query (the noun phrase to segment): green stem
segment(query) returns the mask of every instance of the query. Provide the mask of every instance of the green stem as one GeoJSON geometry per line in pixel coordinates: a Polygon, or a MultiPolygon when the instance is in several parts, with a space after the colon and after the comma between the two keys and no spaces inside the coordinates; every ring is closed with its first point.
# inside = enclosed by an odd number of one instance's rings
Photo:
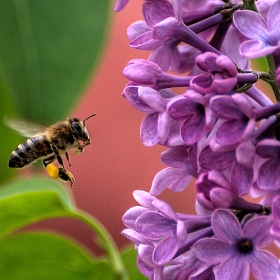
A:
{"type": "Polygon", "coordinates": [[[102,248],[107,255],[109,263],[115,274],[116,279],[127,280],[128,278],[127,273],[122,261],[117,247],[114,241],[107,230],[98,220],[84,212],[80,210],[75,211],[71,213],[70,217],[83,222],[89,226],[94,232],[97,236],[98,240],[98,243],[102,248]]]}
{"type": "Polygon", "coordinates": [[[251,10],[258,13],[258,12],[257,8],[255,4],[255,0],[243,0],[244,8],[247,10],[251,10]]]}
{"type": "Polygon", "coordinates": [[[269,83],[274,93],[275,97],[278,103],[279,101],[280,103],[280,95],[278,86],[275,81],[276,76],[276,72],[274,60],[272,55],[271,54],[266,56],[266,59],[268,67],[269,73],[272,77],[272,79],[269,83]]]}

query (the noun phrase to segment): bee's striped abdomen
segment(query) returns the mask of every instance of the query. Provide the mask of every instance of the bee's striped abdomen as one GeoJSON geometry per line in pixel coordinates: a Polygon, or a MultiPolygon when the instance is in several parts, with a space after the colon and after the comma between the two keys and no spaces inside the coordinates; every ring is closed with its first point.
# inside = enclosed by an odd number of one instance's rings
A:
{"type": "Polygon", "coordinates": [[[50,144],[45,135],[40,135],[42,136],[35,137],[28,139],[17,147],[12,153],[10,156],[9,161],[9,167],[12,168],[21,168],[29,164],[35,160],[41,157],[46,156],[52,153],[53,153],[53,151],[50,144]]]}

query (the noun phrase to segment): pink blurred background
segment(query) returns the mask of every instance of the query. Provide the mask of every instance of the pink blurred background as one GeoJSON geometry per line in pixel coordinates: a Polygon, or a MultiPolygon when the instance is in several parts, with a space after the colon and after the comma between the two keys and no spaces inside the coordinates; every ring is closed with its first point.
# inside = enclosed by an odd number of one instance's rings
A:
{"type": "MultiPolygon", "coordinates": [[[[129,104],[120,94],[128,80],[122,76],[122,71],[128,61],[134,58],[148,58],[149,52],[133,50],[128,45],[128,40],[126,36],[126,29],[133,22],[142,18],[141,9],[143,1],[131,1],[125,10],[119,13],[115,14],[112,6],[112,19],[110,25],[110,33],[95,75],[88,87],[84,96],[72,115],[82,119],[96,112],[95,117],[87,121],[87,127],[93,144],[86,147],[84,153],[78,156],[71,157],[72,166],[71,171],[75,176],[76,182],[73,190],[65,183],[65,187],[73,194],[77,207],[95,217],[105,226],[113,237],[119,248],[131,243],[120,234],[124,227],[121,219],[126,210],[137,204],[134,200],[132,194],[133,190],[142,190],[149,191],[153,179],[156,173],[165,167],[160,161],[160,153],[165,149],[159,146],[151,147],[146,147],[141,143],[139,135],[140,125],[144,115],[132,108],[129,104]]],[[[41,223],[40,228],[55,230],[77,240],[94,252],[99,252],[92,239],[92,232],[83,224],[67,219],[59,219],[41,223]]],[[[189,187],[184,193],[174,194],[167,190],[159,197],[169,202],[177,212],[194,213],[194,205],[195,197],[193,187],[189,187]]]]}

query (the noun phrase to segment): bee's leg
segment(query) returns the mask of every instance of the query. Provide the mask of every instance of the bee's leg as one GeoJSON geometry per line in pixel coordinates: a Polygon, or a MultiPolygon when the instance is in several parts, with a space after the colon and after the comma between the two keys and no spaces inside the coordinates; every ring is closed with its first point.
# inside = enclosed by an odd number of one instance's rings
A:
{"type": "Polygon", "coordinates": [[[47,158],[46,157],[43,161],[44,168],[45,167],[51,163],[56,159],[56,155],[52,155],[54,156],[51,156],[47,158]]]}
{"type": "Polygon", "coordinates": [[[63,169],[64,168],[59,168],[59,178],[65,181],[69,181],[71,184],[71,188],[75,187],[74,186],[75,179],[71,172],[68,171],[63,169]]]}
{"type": "Polygon", "coordinates": [[[58,162],[63,168],[66,172],[66,168],[65,167],[62,159],[57,148],[55,147],[57,146],[52,145],[53,150],[55,154],[55,156],[58,162]]]}
{"type": "Polygon", "coordinates": [[[81,145],[79,145],[76,151],[74,151],[72,155],[74,155],[81,154],[84,150],[83,151],[83,146],[81,145]]]}
{"type": "Polygon", "coordinates": [[[77,149],[73,154],[73,155],[80,154],[83,152],[84,152],[84,147],[90,144],[90,142],[84,142],[82,145],[78,144],[78,148],[77,149]]]}
{"type": "Polygon", "coordinates": [[[65,156],[67,160],[70,167],[72,167],[69,156],[68,152],[65,152],[65,156]]]}

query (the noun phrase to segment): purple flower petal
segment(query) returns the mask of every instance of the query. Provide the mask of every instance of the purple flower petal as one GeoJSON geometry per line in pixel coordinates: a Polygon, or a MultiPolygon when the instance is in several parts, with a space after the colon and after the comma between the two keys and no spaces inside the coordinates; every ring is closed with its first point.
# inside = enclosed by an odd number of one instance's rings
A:
{"type": "MultiPolygon", "coordinates": [[[[222,174],[215,170],[212,170],[208,173],[201,173],[196,183],[196,187],[198,194],[197,199],[201,205],[210,210],[216,209],[215,208],[215,206],[220,207],[222,206],[220,204],[216,204],[212,197],[212,192],[216,189],[221,189],[221,190],[230,189],[229,183],[228,181],[222,174]]],[[[226,201],[224,196],[223,198],[223,202],[226,201]]],[[[227,191],[227,192],[222,194],[224,195],[227,194],[228,190],[227,191]]]]}
{"type": "Polygon", "coordinates": [[[208,103],[208,100],[201,94],[194,90],[189,89],[185,94],[184,92],[184,96],[189,100],[197,103],[201,105],[203,106],[201,107],[205,107],[208,103]]]}
{"type": "Polygon", "coordinates": [[[221,47],[221,52],[229,57],[233,61],[242,69],[247,70],[245,69],[250,69],[250,63],[248,59],[244,57],[240,56],[239,47],[241,43],[242,42],[243,42],[245,37],[242,35],[234,25],[232,25],[229,29],[221,47]],[[233,41],[232,38],[236,38],[233,41]]]}
{"type": "Polygon", "coordinates": [[[277,46],[272,46],[268,45],[264,42],[256,40],[248,40],[250,41],[246,41],[240,45],[240,53],[248,58],[257,58],[263,56],[265,56],[274,52],[277,48],[277,46]]]}
{"type": "Polygon", "coordinates": [[[196,57],[195,61],[198,67],[202,70],[209,73],[218,71],[218,69],[217,65],[216,60],[218,56],[218,55],[214,53],[207,52],[202,54],[196,57]]]}
{"type": "Polygon", "coordinates": [[[145,21],[140,21],[140,20],[131,24],[127,29],[127,35],[129,40],[131,41],[138,37],[140,35],[148,31],[150,31],[150,29],[147,25],[145,21]]]}
{"type": "Polygon", "coordinates": [[[141,59],[133,59],[127,64],[123,71],[123,75],[128,79],[132,81],[137,84],[142,85],[149,86],[153,87],[156,83],[159,77],[161,77],[162,73],[163,73],[161,68],[155,63],[147,60],[141,59]]]}
{"type": "Polygon", "coordinates": [[[263,56],[269,54],[273,52],[278,48],[279,42],[280,32],[279,23],[279,19],[278,15],[280,10],[278,0],[271,7],[267,17],[268,21],[268,26],[265,20],[260,14],[250,11],[237,11],[234,15],[234,21],[238,29],[247,37],[254,40],[250,40],[243,43],[240,48],[240,51],[244,56],[253,58],[263,56]]]}
{"type": "Polygon", "coordinates": [[[236,150],[236,158],[237,162],[243,165],[248,169],[252,167],[254,163],[256,151],[255,153],[255,146],[249,141],[245,141],[238,145],[238,146],[236,150]]]}
{"type": "Polygon", "coordinates": [[[239,108],[242,113],[243,114],[248,118],[254,118],[255,116],[252,105],[250,101],[245,95],[239,94],[233,94],[232,97],[235,103],[239,108]]]}
{"type": "Polygon", "coordinates": [[[247,263],[246,258],[241,257],[239,258],[231,258],[214,269],[215,274],[217,280],[247,280],[249,279],[250,271],[248,261],[247,263]]]}
{"type": "Polygon", "coordinates": [[[161,161],[165,164],[171,167],[178,168],[186,168],[190,167],[190,165],[188,157],[189,155],[187,146],[178,146],[180,147],[175,147],[165,151],[161,154],[161,161]]]}
{"type": "Polygon", "coordinates": [[[138,260],[137,262],[138,268],[142,274],[148,277],[149,277],[153,274],[155,266],[155,265],[152,260],[152,255],[154,250],[155,249],[151,246],[140,244],[138,247],[138,260]]]}
{"type": "Polygon", "coordinates": [[[221,77],[221,79],[219,74],[215,74],[214,77],[213,82],[211,86],[211,92],[217,94],[223,94],[231,92],[233,90],[237,83],[237,78],[235,77],[231,77],[227,78],[223,77],[221,77]]]}
{"type": "Polygon", "coordinates": [[[176,214],[172,208],[169,204],[161,200],[158,200],[158,199],[154,201],[153,204],[156,208],[159,211],[167,217],[177,222],[178,218],[176,214]]]}
{"type": "Polygon", "coordinates": [[[163,71],[167,72],[169,68],[171,65],[179,63],[180,59],[179,53],[175,43],[174,44],[174,40],[170,39],[172,40],[167,40],[164,44],[155,49],[149,57],[149,60],[154,62],[158,64],[161,68],[163,71]]]}
{"type": "Polygon", "coordinates": [[[275,3],[271,6],[267,16],[267,19],[268,25],[271,29],[273,33],[277,34],[279,37],[280,27],[280,16],[279,18],[280,12],[280,1],[275,1],[275,3]]]}
{"type": "Polygon", "coordinates": [[[272,139],[266,139],[259,142],[256,147],[256,152],[260,157],[265,158],[273,158],[279,154],[280,152],[280,142],[276,140],[272,139]]]}
{"type": "Polygon", "coordinates": [[[244,236],[243,232],[241,228],[238,220],[235,215],[230,212],[231,211],[223,210],[217,210],[213,213],[212,220],[212,226],[216,236],[221,240],[228,244],[235,244],[236,242],[239,238],[244,236]]]}
{"type": "Polygon", "coordinates": [[[144,213],[147,212],[147,209],[143,207],[139,206],[135,206],[126,211],[122,218],[122,220],[125,226],[129,228],[136,229],[135,223],[136,219],[144,213]]]}
{"type": "Polygon", "coordinates": [[[213,238],[205,238],[200,240],[193,245],[191,249],[192,251],[198,259],[209,264],[216,264],[226,260],[230,258],[233,253],[231,247],[217,239],[213,238]]]}
{"type": "Polygon", "coordinates": [[[207,170],[212,170],[210,169],[219,170],[225,170],[229,168],[234,163],[235,159],[235,152],[233,151],[217,152],[213,152],[209,146],[206,146],[202,151],[199,156],[199,165],[207,170]]]}
{"type": "MultiPolygon", "coordinates": [[[[235,197],[232,191],[218,187],[215,187],[214,189],[213,187],[209,193],[209,200],[212,202],[213,206],[214,209],[223,208],[227,209],[233,207],[235,201],[235,197]]],[[[205,205],[204,205],[205,207],[207,206],[205,205]]]]}
{"type": "MultiPolygon", "coordinates": [[[[198,205],[196,206],[200,206],[204,208],[203,210],[207,210],[208,211],[209,209],[209,212],[214,210],[217,208],[213,205],[212,201],[208,200],[211,198],[206,197],[204,193],[198,193],[196,197],[198,205]]],[[[199,213],[201,214],[208,214],[204,211],[202,212],[199,213]]]]}
{"type": "Polygon", "coordinates": [[[228,96],[217,96],[213,98],[210,100],[211,108],[217,116],[223,119],[228,120],[234,120],[234,119],[238,120],[242,117],[242,113],[239,107],[235,103],[233,98],[228,96]]]}
{"type": "Polygon", "coordinates": [[[176,237],[170,237],[163,240],[157,245],[156,245],[153,256],[153,260],[155,264],[159,265],[163,265],[172,260],[178,249],[178,242],[176,237]]]}
{"type": "Polygon", "coordinates": [[[141,87],[135,86],[126,86],[122,94],[133,107],[139,111],[143,113],[149,114],[157,112],[156,111],[156,110],[147,105],[139,96],[139,88],[141,87]]]}
{"type": "Polygon", "coordinates": [[[202,94],[208,94],[215,93],[210,90],[210,89],[213,82],[213,78],[212,75],[208,74],[202,74],[197,76],[196,76],[192,79],[190,84],[191,88],[202,94]]]}
{"type": "Polygon", "coordinates": [[[134,40],[130,41],[129,46],[136,49],[145,50],[151,50],[155,49],[161,45],[162,43],[161,41],[155,40],[153,39],[153,35],[152,31],[148,31],[144,33],[135,38],[134,40]]]}
{"type": "Polygon", "coordinates": [[[172,4],[169,2],[165,0],[159,0],[155,1],[146,1],[143,5],[143,14],[146,22],[152,29],[154,25],[168,17],[172,17],[174,16],[172,4]]]}
{"type": "Polygon", "coordinates": [[[274,219],[277,224],[280,224],[280,196],[278,196],[274,199],[273,204],[273,211],[272,209],[273,217],[274,219]]]}
{"type": "Polygon", "coordinates": [[[137,230],[146,237],[150,239],[156,240],[176,235],[176,227],[177,223],[174,221],[170,219],[168,219],[159,213],[150,211],[151,212],[147,212],[140,216],[137,220],[136,227],[137,225],[137,230]]]}
{"type": "Polygon", "coordinates": [[[243,122],[240,120],[232,120],[230,121],[226,121],[222,122],[217,130],[216,134],[216,138],[215,138],[217,143],[222,146],[229,146],[237,143],[241,141],[244,133],[247,127],[247,122],[243,122]]]}
{"type": "Polygon", "coordinates": [[[170,132],[171,126],[171,122],[172,122],[171,118],[168,113],[169,112],[164,111],[164,112],[159,114],[158,119],[158,133],[159,141],[164,144],[168,139],[170,132]]]}
{"type": "Polygon", "coordinates": [[[176,192],[182,191],[187,187],[190,182],[192,178],[188,173],[186,169],[177,168],[173,168],[169,167],[162,170],[158,173],[156,175],[152,183],[152,188],[151,186],[150,194],[155,196],[158,195],[167,188],[169,188],[176,192]]]}
{"type": "Polygon", "coordinates": [[[177,233],[176,233],[178,240],[178,245],[184,244],[187,239],[187,231],[185,222],[179,220],[177,223],[177,233]]]}
{"type": "Polygon", "coordinates": [[[183,123],[181,127],[181,135],[183,140],[185,144],[190,146],[194,144],[201,139],[202,136],[205,130],[206,126],[205,116],[204,111],[201,106],[202,112],[196,109],[196,115],[191,116],[188,120],[183,123]]]}
{"type": "Polygon", "coordinates": [[[262,39],[262,41],[266,41],[269,36],[270,31],[265,20],[261,15],[257,13],[252,11],[247,10],[245,11],[236,11],[234,14],[234,22],[237,27],[242,34],[251,39],[255,39],[258,40],[262,39]]]}
{"type": "Polygon", "coordinates": [[[138,232],[131,229],[126,229],[122,231],[122,234],[127,238],[133,243],[136,245],[146,244],[150,244],[148,245],[152,246],[152,242],[151,242],[142,235],[138,233],[138,232]]]}
{"type": "Polygon", "coordinates": [[[246,168],[245,166],[238,163],[235,163],[231,171],[230,178],[231,185],[233,190],[236,195],[240,196],[248,194],[250,190],[251,185],[253,181],[253,168],[246,168]]]}
{"type": "Polygon", "coordinates": [[[226,177],[221,173],[216,170],[210,170],[208,174],[208,180],[209,180],[216,183],[216,185],[218,185],[226,189],[230,190],[230,186],[228,181],[226,177]]]}
{"type": "Polygon", "coordinates": [[[190,87],[203,94],[220,94],[229,93],[235,86],[237,82],[237,72],[235,64],[227,57],[223,55],[219,55],[210,52],[206,52],[197,56],[195,60],[198,67],[202,70],[207,72],[209,74],[204,74],[196,76],[190,81],[190,87]]]}
{"type": "Polygon", "coordinates": [[[158,119],[158,113],[153,113],[155,114],[150,114],[146,116],[142,122],[140,130],[140,137],[143,144],[147,146],[153,146],[159,143],[159,139],[157,131],[158,119]]]}
{"type": "Polygon", "coordinates": [[[188,99],[181,95],[180,96],[173,98],[170,101],[167,105],[167,109],[171,117],[175,119],[176,120],[182,120],[187,118],[191,116],[195,111],[198,105],[199,104],[188,99]]]}
{"type": "Polygon", "coordinates": [[[114,7],[114,11],[117,12],[118,12],[124,9],[127,4],[129,0],[117,0],[117,1],[114,7]]]}
{"type": "Polygon", "coordinates": [[[148,278],[152,279],[154,272],[154,267],[150,267],[143,262],[139,257],[137,260],[137,266],[139,270],[142,274],[148,278]]]}
{"type": "Polygon", "coordinates": [[[256,279],[265,280],[273,280],[280,279],[280,271],[279,262],[277,258],[271,253],[266,251],[260,250],[259,251],[255,253],[253,251],[253,255],[252,255],[250,264],[252,273],[255,277],[256,279]]]}
{"type": "Polygon", "coordinates": [[[278,158],[277,158],[266,161],[266,162],[262,165],[259,171],[258,176],[258,181],[259,187],[261,190],[270,191],[279,189],[280,183],[280,176],[279,178],[280,170],[280,163],[278,158]]]}
{"type": "Polygon", "coordinates": [[[175,30],[178,28],[179,23],[177,19],[173,17],[169,17],[158,23],[154,26],[153,37],[153,38],[162,42],[163,41],[170,37],[172,38],[173,35],[175,30]]]}
{"type": "Polygon", "coordinates": [[[144,207],[149,209],[156,210],[156,209],[152,204],[155,199],[156,201],[156,198],[148,193],[148,192],[143,191],[139,190],[135,190],[133,193],[134,198],[138,203],[144,207]]]}
{"type": "Polygon", "coordinates": [[[162,98],[159,92],[149,87],[139,87],[139,97],[148,105],[156,111],[160,112],[164,112],[166,108],[166,103],[164,99],[165,98],[162,98]]]}
{"type": "Polygon", "coordinates": [[[217,58],[216,62],[218,66],[218,71],[220,72],[224,72],[222,71],[228,72],[228,75],[234,77],[237,75],[237,70],[235,65],[230,58],[224,55],[219,55],[221,56],[217,56],[217,58]]]}
{"type": "Polygon", "coordinates": [[[173,0],[172,3],[173,8],[175,17],[179,20],[177,21],[181,21],[182,19],[183,11],[183,7],[182,7],[183,5],[181,1],[179,0],[173,0]]]}
{"type": "Polygon", "coordinates": [[[249,222],[245,224],[244,229],[244,233],[248,239],[253,240],[254,240],[254,245],[257,247],[261,248],[265,247],[269,245],[273,242],[273,240],[270,234],[270,229],[272,225],[272,219],[269,217],[261,216],[250,220],[249,222]]]}

